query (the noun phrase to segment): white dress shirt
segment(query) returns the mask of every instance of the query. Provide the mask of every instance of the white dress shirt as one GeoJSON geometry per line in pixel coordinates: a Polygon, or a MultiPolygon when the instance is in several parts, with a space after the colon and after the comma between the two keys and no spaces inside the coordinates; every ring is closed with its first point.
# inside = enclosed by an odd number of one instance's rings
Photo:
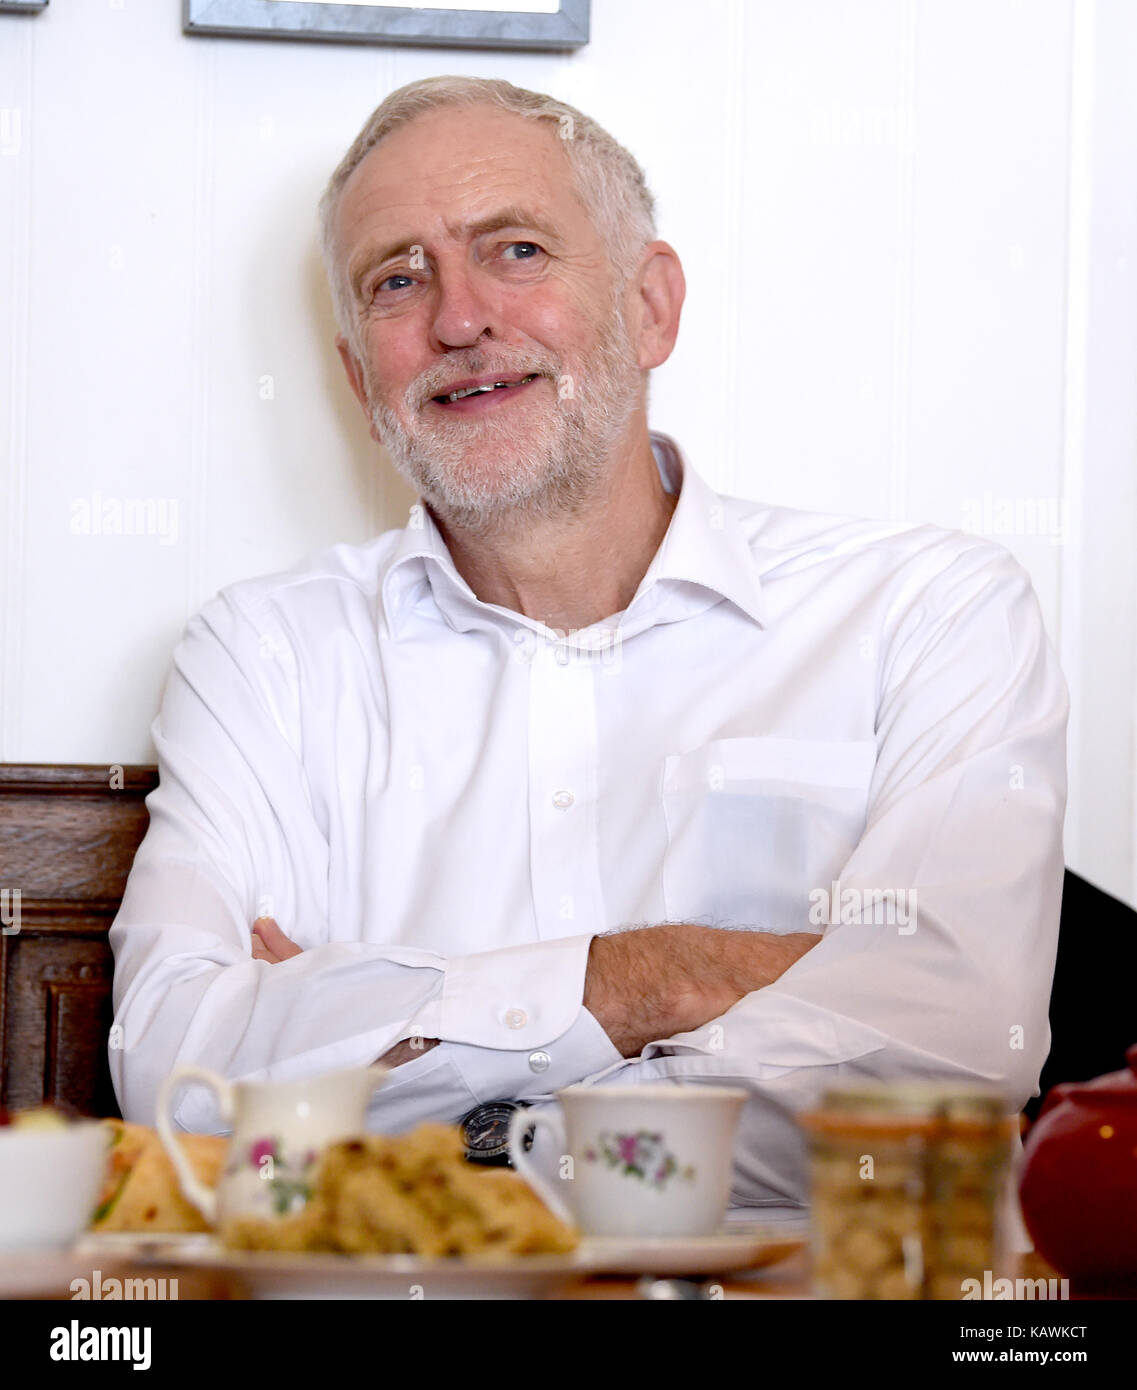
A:
{"type": "MultiPolygon", "coordinates": [[[[111,939],[116,959],[113,1079],[126,1118],[153,1123],[158,1085],[179,1061],[195,1061],[236,1079],[289,1079],[373,1061],[402,1038],[440,1038],[441,1045],[393,1071],[368,1112],[371,1127],[399,1131],[428,1118],[454,1122],[479,1102],[505,1097],[541,1102],[572,1081],[737,1083],[751,1092],[740,1127],[733,1202],[753,1206],[804,1202],[803,1146],[791,1116],[834,1080],[931,1076],[999,1082],[1016,1108],[1034,1093],[1049,1044],[1047,1013],[1062,888],[1067,694],[1028,575],[1002,546],[942,528],[805,512],[716,496],[664,435],[652,436],[661,477],[679,499],[665,537],[627,610],[570,637],[472,594],[423,506],[406,526],[359,546],[336,545],[289,572],[229,586],[187,624],[153,731],[161,778],[111,939]],[[783,976],[700,1030],[655,1042],[625,1061],[581,1002],[592,935],[666,920],[825,935],[783,976]],[[276,965],[251,958],[251,923],[270,914],[304,952],[276,965]]],[[[187,1088],[175,1118],[189,1130],[217,1127],[205,1093],[187,1088]]]]}

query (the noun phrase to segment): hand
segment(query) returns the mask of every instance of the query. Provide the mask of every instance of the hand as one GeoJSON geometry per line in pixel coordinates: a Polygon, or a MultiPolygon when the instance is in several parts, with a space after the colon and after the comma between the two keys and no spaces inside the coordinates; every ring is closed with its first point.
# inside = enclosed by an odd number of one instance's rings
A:
{"type": "Polygon", "coordinates": [[[277,963],[301,953],[303,949],[285,935],[272,917],[260,917],[253,923],[252,954],[254,959],[265,960],[271,963],[277,963]]]}
{"type": "Polygon", "coordinates": [[[693,1030],[722,1015],[748,993],[771,983],[822,939],[814,933],[779,934],[729,930],[685,924],[666,924],[596,937],[591,943],[583,1003],[605,1030],[622,1057],[637,1056],[648,1042],[693,1030]]]}

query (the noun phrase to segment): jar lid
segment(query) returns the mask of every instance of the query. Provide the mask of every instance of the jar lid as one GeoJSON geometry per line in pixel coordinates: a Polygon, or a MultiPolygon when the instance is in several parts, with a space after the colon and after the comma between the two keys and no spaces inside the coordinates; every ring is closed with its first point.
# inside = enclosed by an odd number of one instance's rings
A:
{"type": "Polygon", "coordinates": [[[798,1117],[807,1129],[830,1132],[867,1126],[891,1131],[929,1134],[947,1131],[968,1132],[1013,1130],[1017,1126],[1009,1104],[999,1089],[981,1084],[930,1081],[878,1082],[847,1083],[826,1089],[815,1109],[798,1117]]]}

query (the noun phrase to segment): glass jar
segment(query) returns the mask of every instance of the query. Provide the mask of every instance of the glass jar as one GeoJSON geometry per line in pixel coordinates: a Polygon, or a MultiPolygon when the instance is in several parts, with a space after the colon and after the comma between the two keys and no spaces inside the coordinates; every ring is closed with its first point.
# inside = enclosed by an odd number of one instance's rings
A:
{"type": "Polygon", "coordinates": [[[997,1091],[956,1085],[867,1083],[827,1090],[818,1108],[799,1118],[810,1140],[814,1285],[820,1296],[841,1299],[960,1299],[971,1289],[964,1281],[1000,1278],[1006,1271],[1009,1176],[1017,1123],[997,1091]]]}

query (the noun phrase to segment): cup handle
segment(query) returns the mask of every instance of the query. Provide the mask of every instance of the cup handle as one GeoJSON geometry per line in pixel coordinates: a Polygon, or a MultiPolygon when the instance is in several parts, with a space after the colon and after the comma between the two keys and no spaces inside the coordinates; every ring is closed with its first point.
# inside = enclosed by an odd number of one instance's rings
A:
{"type": "Polygon", "coordinates": [[[538,1174],[535,1163],[525,1151],[524,1137],[531,1126],[536,1130],[545,1128],[553,1135],[558,1149],[563,1152],[565,1145],[564,1121],[560,1113],[519,1109],[511,1117],[508,1138],[510,1159],[513,1167],[551,1211],[564,1223],[571,1226],[577,1226],[577,1219],[571,1210],[545,1179],[538,1174]]]}
{"type": "Polygon", "coordinates": [[[199,1180],[178,1140],[172,1121],[172,1102],[176,1092],[183,1082],[190,1080],[198,1081],[214,1092],[218,1100],[222,1118],[225,1124],[232,1126],[234,1113],[233,1092],[230,1083],[212,1071],[192,1064],[186,1064],[176,1068],[161,1085],[157,1101],[157,1130],[161,1141],[172,1162],[183,1194],[201,1213],[212,1227],[217,1224],[218,1202],[216,1191],[199,1180]]]}

